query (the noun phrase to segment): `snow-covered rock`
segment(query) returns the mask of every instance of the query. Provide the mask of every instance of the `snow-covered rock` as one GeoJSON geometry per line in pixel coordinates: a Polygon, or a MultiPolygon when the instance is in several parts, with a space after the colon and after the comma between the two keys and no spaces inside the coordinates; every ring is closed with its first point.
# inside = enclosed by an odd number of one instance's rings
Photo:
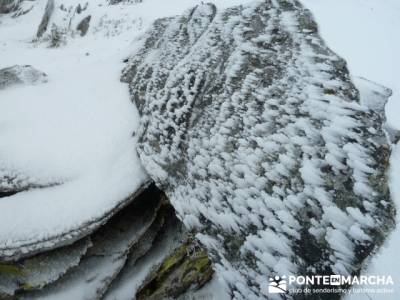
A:
{"type": "Polygon", "coordinates": [[[43,83],[47,81],[47,75],[43,72],[38,70],[31,66],[27,65],[22,66],[16,65],[14,66],[0,69],[0,89],[5,89],[5,88],[20,84],[36,84],[43,83]]]}
{"type": "Polygon", "coordinates": [[[210,279],[213,272],[210,261],[205,251],[183,227],[181,223],[176,217],[173,209],[167,201],[163,193],[152,185],[96,232],[74,244],[14,262],[0,262],[0,299],[74,299],[78,300],[97,299],[137,299],[137,295],[146,299],[159,299],[166,295],[186,296],[199,289],[210,279]]]}
{"type": "MultiPolygon", "coordinates": [[[[142,39],[129,61],[122,78],[130,84],[131,95],[142,116],[139,133],[136,123],[138,116],[118,78],[124,56],[138,45],[130,43],[154,17],[171,15],[202,1],[193,0],[173,1],[48,0],[20,1],[0,0],[0,6],[15,4],[0,20],[0,67],[31,64],[46,72],[37,71],[39,76],[17,76],[13,85],[0,81],[0,296],[33,299],[120,299],[180,297],[203,297],[204,293],[216,299],[227,292],[227,298],[265,298],[269,276],[276,275],[333,273],[340,274],[356,273],[382,242],[392,225],[394,210],[389,197],[385,173],[390,149],[382,128],[385,121],[383,109],[390,90],[366,80],[355,78],[356,89],[350,79],[345,62],[326,47],[309,12],[294,0],[268,0],[222,10],[210,4],[200,5],[181,16],[158,20],[142,39]],[[166,191],[181,219],[207,248],[215,264],[216,275],[211,284],[196,292],[211,277],[212,271],[206,253],[160,198],[142,192],[142,207],[137,196],[150,182],[135,153],[137,136],[140,159],[156,183],[166,191]]],[[[249,1],[245,0],[216,0],[219,7],[249,1]]],[[[385,126],[389,137],[395,142],[399,135],[385,126]]]]}
{"type": "Polygon", "coordinates": [[[132,54],[122,77],[129,84],[131,97],[141,113],[138,150],[141,161],[150,175],[170,199],[179,216],[187,227],[198,232],[197,237],[209,250],[216,264],[216,270],[229,286],[231,295],[238,299],[254,299],[267,297],[268,276],[298,274],[358,274],[365,258],[377,249],[393,225],[394,208],[389,195],[386,173],[390,150],[383,127],[385,120],[382,111],[387,95],[381,93],[376,99],[382,103],[373,107],[374,99],[362,99],[350,78],[345,61],[328,48],[318,34],[317,26],[310,13],[297,1],[286,0],[256,2],[219,11],[212,4],[200,5],[180,16],[157,20],[141,40],[141,47],[132,54]]]}
{"type": "Polygon", "coordinates": [[[143,241],[143,236],[157,234],[163,225],[165,216],[165,211],[159,212],[162,203],[158,197],[150,197],[152,193],[145,193],[98,231],[91,238],[93,245],[88,251],[78,266],[70,272],[55,284],[34,294],[27,295],[28,299],[36,298],[45,299],[98,299],[102,297],[124,266],[128,258],[131,248],[143,241]]]}
{"type": "Polygon", "coordinates": [[[58,250],[42,254],[26,259],[20,261],[16,263],[0,263],[0,299],[7,298],[14,296],[16,292],[30,291],[40,289],[56,281],[72,268],[77,266],[80,262],[82,257],[86,254],[87,250],[91,245],[90,238],[85,238],[70,246],[64,247],[58,250]]]}

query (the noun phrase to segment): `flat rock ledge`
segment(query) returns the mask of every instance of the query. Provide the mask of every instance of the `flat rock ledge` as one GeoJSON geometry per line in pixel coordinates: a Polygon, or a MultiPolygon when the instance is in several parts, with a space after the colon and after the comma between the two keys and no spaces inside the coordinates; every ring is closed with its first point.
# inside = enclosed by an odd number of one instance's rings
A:
{"type": "Polygon", "coordinates": [[[190,233],[185,230],[162,192],[153,185],[148,187],[127,206],[96,231],[69,245],[14,261],[0,261],[0,299],[133,299],[162,299],[181,296],[201,288],[210,280],[213,274],[212,264],[205,251],[190,233]]]}

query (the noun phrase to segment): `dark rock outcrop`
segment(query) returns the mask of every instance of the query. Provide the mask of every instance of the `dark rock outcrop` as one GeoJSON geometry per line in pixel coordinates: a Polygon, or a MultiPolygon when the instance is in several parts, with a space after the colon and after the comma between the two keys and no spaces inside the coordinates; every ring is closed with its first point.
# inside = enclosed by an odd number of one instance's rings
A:
{"type": "Polygon", "coordinates": [[[381,111],[363,104],[359,92],[351,81],[345,62],[327,47],[319,35],[316,24],[308,10],[295,0],[268,0],[231,8],[218,12],[214,4],[200,5],[181,16],[157,20],[141,41],[141,46],[130,58],[122,79],[129,84],[132,99],[139,109],[141,116],[138,150],[143,165],[159,187],[166,192],[177,213],[188,229],[198,232],[197,237],[209,250],[217,272],[229,285],[232,297],[239,299],[255,299],[267,297],[268,277],[273,275],[308,274],[357,274],[367,256],[373,253],[382,242],[393,225],[394,209],[389,193],[386,175],[390,148],[383,130],[384,116],[381,111]]]}
{"type": "Polygon", "coordinates": [[[81,36],[85,36],[89,28],[91,17],[90,15],[86,17],[77,25],[77,30],[79,31],[81,36]]]}
{"type": "Polygon", "coordinates": [[[12,12],[18,9],[19,5],[21,1],[22,0],[0,0],[0,14],[4,14],[12,12]]]}

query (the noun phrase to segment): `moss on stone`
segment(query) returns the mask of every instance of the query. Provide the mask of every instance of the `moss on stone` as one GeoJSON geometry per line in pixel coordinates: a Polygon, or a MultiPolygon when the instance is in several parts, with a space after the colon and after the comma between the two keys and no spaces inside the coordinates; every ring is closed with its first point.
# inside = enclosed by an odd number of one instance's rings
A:
{"type": "Polygon", "coordinates": [[[207,252],[198,245],[196,240],[189,238],[183,245],[178,248],[167,258],[163,262],[157,269],[152,272],[142,287],[138,292],[136,296],[138,300],[143,299],[156,299],[175,298],[189,290],[189,289],[196,290],[200,288],[212,278],[213,272],[211,260],[209,258],[207,252]]]}
{"type": "Polygon", "coordinates": [[[25,272],[24,271],[21,267],[14,265],[10,264],[0,263],[0,275],[5,274],[3,275],[12,276],[24,276],[25,272]]]}

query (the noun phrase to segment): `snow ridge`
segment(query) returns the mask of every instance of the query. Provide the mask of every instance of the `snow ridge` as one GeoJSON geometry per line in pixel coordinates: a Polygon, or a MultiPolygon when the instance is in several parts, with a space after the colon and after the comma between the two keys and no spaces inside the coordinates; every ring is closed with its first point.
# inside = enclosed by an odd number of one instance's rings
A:
{"type": "Polygon", "coordinates": [[[180,16],[157,20],[141,40],[141,46],[131,57],[122,77],[129,84],[131,97],[138,107],[141,115],[138,150],[141,161],[152,178],[167,194],[181,219],[187,227],[198,232],[197,237],[210,251],[216,264],[216,270],[230,288],[231,296],[237,299],[255,299],[267,297],[268,276],[298,274],[354,274],[359,272],[364,259],[380,245],[393,224],[394,209],[389,195],[385,173],[390,151],[382,126],[385,121],[383,112],[363,105],[358,92],[351,81],[345,62],[328,48],[318,34],[317,26],[308,10],[295,0],[268,0],[218,11],[213,4],[200,5],[180,16]]]}

